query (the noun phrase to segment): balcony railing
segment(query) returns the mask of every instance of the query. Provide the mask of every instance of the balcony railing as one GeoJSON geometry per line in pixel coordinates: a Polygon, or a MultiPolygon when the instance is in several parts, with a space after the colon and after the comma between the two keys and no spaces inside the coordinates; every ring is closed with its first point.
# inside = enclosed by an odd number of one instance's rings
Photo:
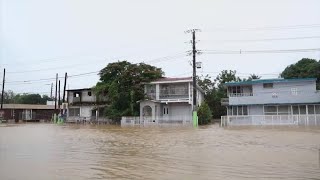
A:
{"type": "Polygon", "coordinates": [[[188,99],[189,97],[189,95],[187,94],[160,94],[159,98],[162,99],[188,99]]]}
{"type": "Polygon", "coordinates": [[[252,91],[251,93],[230,93],[229,92],[228,97],[242,97],[253,96],[253,95],[252,91]]]}

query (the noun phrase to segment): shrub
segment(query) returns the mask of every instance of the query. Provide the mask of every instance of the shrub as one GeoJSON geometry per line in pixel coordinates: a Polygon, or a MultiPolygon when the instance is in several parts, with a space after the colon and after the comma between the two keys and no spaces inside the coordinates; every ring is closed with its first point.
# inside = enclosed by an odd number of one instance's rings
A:
{"type": "Polygon", "coordinates": [[[207,103],[205,102],[203,102],[199,108],[197,114],[198,112],[198,121],[199,125],[203,125],[211,123],[212,117],[212,113],[207,103]]]}

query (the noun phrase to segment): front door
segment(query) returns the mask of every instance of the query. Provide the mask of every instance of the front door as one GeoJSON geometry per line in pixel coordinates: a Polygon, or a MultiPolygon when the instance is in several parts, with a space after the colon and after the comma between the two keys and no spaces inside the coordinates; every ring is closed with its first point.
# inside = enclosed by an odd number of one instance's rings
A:
{"type": "Polygon", "coordinates": [[[163,119],[166,121],[170,120],[169,119],[169,109],[168,105],[164,105],[163,108],[162,112],[163,110],[163,119]]]}

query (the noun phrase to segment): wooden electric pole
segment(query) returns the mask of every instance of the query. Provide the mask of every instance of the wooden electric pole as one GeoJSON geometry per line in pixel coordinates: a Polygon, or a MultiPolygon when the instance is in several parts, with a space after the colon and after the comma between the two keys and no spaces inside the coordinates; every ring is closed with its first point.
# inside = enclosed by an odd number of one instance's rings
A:
{"type": "Polygon", "coordinates": [[[67,71],[65,74],[64,84],[63,93],[63,97],[62,101],[64,104],[65,100],[66,86],[67,80],[67,71]]]}
{"type": "Polygon", "coordinates": [[[192,47],[192,51],[193,61],[192,65],[193,69],[193,75],[192,79],[193,83],[193,111],[192,115],[193,123],[194,127],[197,127],[198,125],[197,107],[197,90],[196,73],[196,56],[197,52],[196,45],[196,31],[199,31],[199,29],[192,29],[185,32],[190,33],[192,33],[192,41],[191,39],[192,47]]]}
{"type": "Polygon", "coordinates": [[[3,108],[4,94],[5,82],[5,74],[6,72],[4,67],[3,76],[2,90],[1,99],[1,111],[3,108]]]}
{"type": "Polygon", "coordinates": [[[196,49],[195,34],[195,30],[193,30],[192,33],[192,46],[193,62],[193,109],[195,112],[197,108],[196,106],[197,96],[196,92],[197,94],[196,81],[196,55],[197,51],[196,49]]]}
{"type": "Polygon", "coordinates": [[[53,95],[53,83],[51,83],[51,90],[50,97],[52,101],[53,95]]]}
{"type": "Polygon", "coordinates": [[[60,88],[61,90],[60,85],[60,79],[58,82],[58,108],[60,112],[60,88]]]}
{"type": "Polygon", "coordinates": [[[58,84],[58,72],[56,75],[56,80],[55,93],[55,111],[57,108],[57,90],[58,86],[57,88],[58,84]]]}

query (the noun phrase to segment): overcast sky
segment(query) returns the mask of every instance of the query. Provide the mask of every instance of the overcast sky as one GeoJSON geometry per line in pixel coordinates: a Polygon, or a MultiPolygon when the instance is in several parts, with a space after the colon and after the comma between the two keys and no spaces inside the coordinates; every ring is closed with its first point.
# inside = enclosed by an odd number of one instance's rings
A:
{"type": "MultiPolygon", "coordinates": [[[[62,77],[66,71],[70,75],[89,73],[84,76],[70,77],[68,81],[68,88],[84,88],[93,86],[99,79],[95,72],[105,67],[108,63],[120,60],[127,60],[131,62],[151,61],[151,64],[162,68],[168,76],[191,76],[192,68],[189,63],[191,56],[186,56],[185,52],[191,49],[191,44],[185,43],[191,40],[191,34],[185,34],[184,31],[191,28],[198,28],[203,31],[197,33],[197,50],[241,51],[297,49],[320,48],[320,0],[314,0],[228,0],[104,0],[0,0],[0,60],[1,72],[4,66],[7,71],[7,83],[6,90],[11,89],[18,93],[25,92],[32,92],[46,94],[50,94],[50,84],[55,80],[39,81],[34,81],[23,84],[14,81],[34,80],[54,78],[56,72],[62,77]],[[281,38],[290,38],[285,40],[281,38]]],[[[196,60],[203,62],[203,69],[198,69],[198,73],[209,74],[214,77],[222,70],[227,69],[236,70],[242,78],[252,73],[259,74],[264,78],[274,78],[288,65],[296,62],[304,57],[320,60],[320,51],[299,53],[295,52],[288,53],[222,54],[200,54],[196,60]]]]}

